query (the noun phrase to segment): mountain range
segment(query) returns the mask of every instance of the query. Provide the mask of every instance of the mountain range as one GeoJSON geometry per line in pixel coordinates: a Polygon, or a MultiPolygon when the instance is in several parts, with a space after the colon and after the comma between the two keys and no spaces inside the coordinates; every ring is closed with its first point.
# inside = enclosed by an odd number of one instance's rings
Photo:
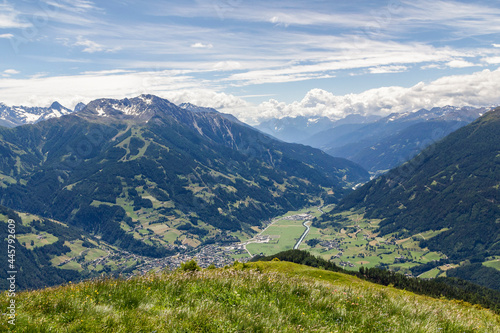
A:
{"type": "Polygon", "coordinates": [[[358,163],[373,174],[387,171],[401,164],[414,156],[430,144],[439,140],[459,128],[468,124],[489,110],[489,108],[457,107],[448,106],[433,108],[429,110],[423,109],[417,111],[390,115],[384,118],[368,123],[353,123],[340,125],[315,134],[299,142],[319,148],[333,156],[343,157],[358,163]]]}
{"type": "Polygon", "coordinates": [[[336,134],[336,143],[351,142],[334,149],[347,152],[351,146],[360,150],[352,157],[364,165],[372,165],[371,173],[401,164],[403,154],[416,155],[413,159],[362,186],[370,177],[361,165],[305,145],[284,142],[237,120],[234,116],[188,103],[177,105],[153,95],[142,95],[131,99],[97,99],[73,112],[55,103],[33,124],[0,129],[0,216],[16,216],[11,209],[40,218],[20,228],[21,239],[28,241],[40,234],[53,236],[55,241],[46,245],[40,241],[20,253],[26,266],[37,272],[35,281],[24,281],[25,285],[34,287],[76,278],[75,271],[56,270],[55,263],[64,264],[64,253],[85,247],[84,253],[127,253],[147,257],[161,257],[216,242],[231,242],[254,235],[267,219],[308,206],[335,204],[334,210],[318,219],[313,226],[329,225],[340,214],[363,214],[365,218],[380,221],[377,232],[383,237],[391,234],[400,239],[424,233],[434,235],[420,241],[420,248],[445,254],[446,261],[431,262],[417,269],[419,273],[446,262],[455,265],[448,276],[464,277],[496,289],[497,271],[481,264],[500,257],[499,238],[499,143],[500,110],[448,107],[394,115],[368,123],[366,118],[354,117],[338,122],[335,127],[311,137],[318,143],[336,134]]]}
{"type": "Polygon", "coordinates": [[[364,124],[372,122],[380,118],[377,116],[364,116],[356,114],[349,115],[342,119],[334,121],[326,117],[309,117],[301,116],[293,117],[273,118],[262,122],[255,127],[263,132],[273,136],[285,142],[306,143],[308,138],[317,134],[342,125],[351,124],[364,124]]]}
{"type": "Polygon", "coordinates": [[[35,124],[10,128],[0,128],[0,152],[3,158],[0,162],[0,203],[10,208],[58,220],[80,228],[93,235],[97,235],[110,244],[141,255],[158,256],[166,255],[176,239],[167,240],[163,237],[173,230],[193,247],[216,234],[221,230],[238,231],[253,234],[252,226],[260,226],[263,221],[284,212],[319,202],[335,202],[350,191],[351,187],[368,179],[368,173],[357,164],[341,158],[335,158],[319,150],[302,145],[285,143],[274,139],[214,110],[182,108],[156,96],[143,95],[136,98],[119,100],[101,99],[90,102],[83,110],[35,124]],[[134,230],[155,224],[166,226],[146,238],[134,230]]]}
{"type": "Polygon", "coordinates": [[[324,215],[321,220],[326,222],[336,213],[344,211],[362,211],[367,218],[381,219],[378,232],[382,235],[395,234],[402,238],[432,230],[437,232],[433,237],[420,240],[420,245],[434,251],[441,251],[454,263],[472,262],[480,263],[497,258],[500,253],[500,108],[489,112],[470,124],[457,130],[440,141],[428,147],[411,160],[366,184],[344,198],[332,212],[324,215]]]}
{"type": "MultiPolygon", "coordinates": [[[[300,143],[318,148],[333,156],[345,158],[357,163],[374,175],[385,172],[401,164],[417,154],[429,144],[435,142],[459,128],[471,122],[490,109],[486,108],[458,107],[447,106],[433,108],[429,110],[423,109],[417,111],[398,114],[392,114],[384,118],[376,116],[364,116],[357,114],[349,115],[342,119],[334,121],[326,117],[309,117],[301,116],[267,120],[256,126],[258,130],[285,142],[300,143]]],[[[8,106],[0,104],[0,126],[13,127],[25,124],[30,124],[68,114],[85,109],[85,104],[81,103],[75,106],[73,111],[62,106],[55,101],[49,108],[38,107],[8,106]]],[[[179,104],[179,107],[193,112],[204,113],[216,113],[229,120],[244,125],[235,117],[229,114],[221,113],[213,108],[201,107],[188,103],[179,104]]]]}
{"type": "Polygon", "coordinates": [[[69,114],[73,112],[82,110],[86,105],[82,103],[78,103],[73,110],[68,109],[57,102],[53,102],[49,107],[36,107],[14,106],[8,106],[0,102],[0,126],[9,127],[14,127],[27,124],[31,124],[69,114]]]}

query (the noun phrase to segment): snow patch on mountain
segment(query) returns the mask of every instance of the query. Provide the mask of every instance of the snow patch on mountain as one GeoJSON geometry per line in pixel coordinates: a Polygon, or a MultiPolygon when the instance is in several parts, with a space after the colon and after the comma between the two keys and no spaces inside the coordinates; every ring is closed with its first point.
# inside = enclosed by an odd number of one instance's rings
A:
{"type": "Polygon", "coordinates": [[[140,107],[141,106],[136,104],[132,105],[114,104],[112,104],[111,107],[116,110],[128,115],[134,116],[135,115],[139,115],[143,113],[145,111],[140,107]]]}
{"type": "Polygon", "coordinates": [[[138,97],[143,100],[147,105],[151,105],[153,102],[152,98],[148,97],[150,96],[145,95],[142,95],[138,97]]]}
{"type": "Polygon", "coordinates": [[[72,113],[73,111],[63,106],[57,102],[55,102],[49,107],[37,107],[15,106],[8,106],[0,102],[0,126],[14,127],[22,125],[36,123],[40,121],[63,116],[72,113]]]}

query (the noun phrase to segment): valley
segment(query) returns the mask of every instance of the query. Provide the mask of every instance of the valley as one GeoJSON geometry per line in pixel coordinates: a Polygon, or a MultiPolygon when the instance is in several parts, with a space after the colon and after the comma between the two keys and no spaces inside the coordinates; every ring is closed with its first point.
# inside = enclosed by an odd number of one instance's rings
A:
{"type": "Polygon", "coordinates": [[[0,4],[0,42],[3,55],[0,70],[0,239],[4,244],[0,254],[0,332],[46,332],[257,333],[500,332],[500,93],[500,4],[495,1],[450,0],[428,1],[244,1],[240,0],[186,1],[3,0],[0,4]]]}
{"type": "MultiPolygon", "coordinates": [[[[380,236],[375,233],[380,220],[371,220],[363,218],[363,214],[355,213],[334,215],[336,220],[342,220],[334,227],[318,228],[312,221],[332,209],[333,205],[326,206],[314,206],[297,211],[291,211],[264,224],[262,229],[254,228],[257,233],[253,235],[240,232],[226,233],[223,237],[206,244],[198,242],[189,243],[193,238],[184,230],[175,229],[176,224],[151,224],[141,218],[136,228],[123,228],[136,239],[145,242],[158,239],[174,250],[176,254],[157,259],[138,255],[111,245],[97,236],[83,233],[80,237],[70,237],[62,236],[68,226],[63,223],[27,213],[18,213],[23,226],[31,229],[18,235],[17,239],[21,245],[30,251],[43,248],[60,241],[63,249],[49,256],[51,266],[65,270],[78,272],[84,279],[104,273],[128,276],[167,269],[174,269],[183,263],[195,258],[201,267],[232,265],[234,260],[246,262],[256,255],[271,255],[293,248],[305,230],[304,223],[310,224],[310,230],[298,247],[346,269],[357,271],[361,267],[382,267],[407,274],[411,274],[411,268],[446,258],[442,253],[434,252],[419,246],[419,238],[428,239],[440,233],[440,231],[420,233],[411,237],[400,239],[395,235],[380,236]],[[145,228],[148,232],[142,233],[145,228]]],[[[419,277],[430,278],[446,275],[446,270],[457,266],[448,264],[432,268],[420,274],[419,277]]],[[[484,266],[497,267],[498,260],[490,260],[484,266]]],[[[7,221],[7,215],[0,215],[0,220],[7,221]]],[[[147,216],[146,212],[139,212],[138,217],[147,216]]]]}
{"type": "MultiPolygon", "coordinates": [[[[400,238],[395,234],[381,236],[377,232],[380,220],[365,219],[362,213],[351,212],[335,215],[333,219],[341,221],[334,227],[324,227],[320,228],[313,222],[309,232],[300,245],[298,249],[307,251],[319,257],[332,262],[345,269],[358,271],[360,267],[370,268],[375,267],[383,267],[400,273],[412,275],[411,268],[447,259],[445,254],[420,247],[419,243],[420,239],[429,239],[446,230],[432,231],[416,234],[410,237],[400,238]]],[[[322,211],[329,212],[334,206],[316,206],[297,211],[289,212],[283,216],[273,219],[272,223],[252,239],[242,243],[251,255],[258,255],[271,256],[275,253],[292,249],[305,230],[303,223],[319,217],[322,211]]],[[[433,278],[446,275],[447,270],[459,266],[451,264],[444,264],[417,275],[424,278],[433,278]]],[[[492,265],[495,265],[495,261],[491,261],[492,265]]]]}
{"type": "Polygon", "coordinates": [[[39,278],[22,286],[32,288],[55,282],[41,271],[54,268],[63,276],[70,274],[73,281],[76,274],[84,278],[103,273],[125,274],[177,265],[190,256],[204,257],[203,264],[225,265],[245,256],[245,250],[227,251],[222,247],[249,239],[270,219],[290,211],[324,201],[336,202],[355,185],[368,180],[368,173],[356,164],[344,159],[332,157],[317,149],[301,145],[281,142],[259,132],[234,118],[211,109],[188,106],[187,110],[154,95],[142,95],[136,98],[119,100],[101,99],[90,102],[80,111],[28,125],[11,128],[0,128],[0,205],[26,214],[25,231],[19,240],[26,245],[27,265],[41,268],[39,278]],[[28,213],[37,218],[36,224],[32,220],[28,213]]]}
{"type": "MultiPolygon", "coordinates": [[[[353,270],[357,270],[361,267],[382,267],[405,274],[412,274],[410,268],[447,258],[443,253],[432,251],[426,248],[422,248],[418,242],[422,239],[429,239],[444,231],[430,231],[403,238],[396,234],[380,235],[378,231],[380,220],[374,219],[365,219],[363,212],[348,212],[332,216],[336,222],[335,227],[318,228],[313,226],[305,244],[301,245],[300,249],[308,251],[326,260],[330,260],[342,267],[353,270]]],[[[444,273],[440,271],[435,277],[444,273]]]]}
{"type": "MultiPolygon", "coordinates": [[[[464,179],[463,169],[477,166],[466,159],[461,168],[451,167],[438,158],[442,166],[432,166],[433,180],[419,192],[405,193],[412,186],[400,184],[403,194],[393,195],[395,206],[387,205],[384,191],[375,191],[368,197],[380,201],[366,205],[359,197],[398,170],[388,173],[362,186],[369,174],[354,163],[330,156],[310,147],[277,141],[213,109],[186,105],[184,109],[156,96],[143,95],[133,99],[116,100],[102,99],[91,102],[81,112],[31,125],[1,130],[0,144],[6,157],[1,163],[0,203],[16,210],[24,228],[18,239],[27,252],[29,265],[38,265],[43,270],[57,268],[62,280],[66,276],[88,278],[104,273],[131,275],[174,268],[195,257],[202,267],[230,265],[235,259],[244,262],[257,255],[271,255],[297,246],[348,270],[381,267],[409,275],[432,278],[453,274],[477,279],[468,264],[472,255],[462,251],[459,258],[436,241],[455,231],[448,222],[424,226],[421,222],[401,228],[393,227],[391,214],[408,220],[404,210],[414,207],[416,214],[423,214],[414,203],[425,201],[443,189],[448,178],[464,179]],[[91,152],[77,152],[82,141],[92,145],[91,152]],[[373,208],[386,206],[393,210],[373,208]]],[[[459,133],[479,127],[474,136],[482,137],[483,126],[488,132],[497,119],[495,111],[452,134],[463,140],[459,133]]],[[[483,250],[481,259],[474,259],[492,280],[498,269],[497,253],[483,250]]],[[[441,153],[440,146],[447,144],[447,138],[441,142],[428,155],[441,153]]],[[[475,139],[462,146],[470,150],[477,144],[475,139]]],[[[488,189],[489,202],[495,203],[494,190],[488,189]]],[[[454,112],[479,112],[475,109],[450,109],[454,112]]],[[[411,161],[407,165],[417,167],[422,160],[411,161]]],[[[44,283],[42,277],[29,289],[44,283]]],[[[436,115],[449,111],[438,109],[436,115]]],[[[482,187],[488,185],[478,178],[482,187]]],[[[462,159],[458,150],[455,158],[462,159]]],[[[473,185],[475,178],[466,180],[473,185]]]]}

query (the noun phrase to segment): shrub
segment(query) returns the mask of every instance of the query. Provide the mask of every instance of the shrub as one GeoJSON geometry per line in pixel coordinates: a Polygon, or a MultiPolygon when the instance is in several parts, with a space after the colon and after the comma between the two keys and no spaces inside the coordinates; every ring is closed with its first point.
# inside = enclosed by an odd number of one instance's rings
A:
{"type": "Polygon", "coordinates": [[[198,265],[195,259],[190,259],[192,260],[185,262],[187,263],[181,263],[180,270],[183,271],[191,272],[198,271],[201,269],[198,265]]]}

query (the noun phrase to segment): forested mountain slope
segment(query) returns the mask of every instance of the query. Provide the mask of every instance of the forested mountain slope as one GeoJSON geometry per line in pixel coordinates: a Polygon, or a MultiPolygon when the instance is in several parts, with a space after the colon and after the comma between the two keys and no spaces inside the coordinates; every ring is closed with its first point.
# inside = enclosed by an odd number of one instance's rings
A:
{"type": "MultiPolygon", "coordinates": [[[[366,184],[342,200],[339,205],[330,215],[340,211],[354,209],[364,209],[368,218],[382,219],[379,230],[382,234],[397,233],[410,235],[429,230],[444,230],[436,236],[420,243],[430,249],[442,251],[452,260],[464,260],[483,261],[487,257],[500,255],[500,108],[489,112],[471,124],[456,131],[441,141],[429,147],[409,162],[366,184]]],[[[323,217],[323,221],[328,221],[329,213],[323,217]]]]}

